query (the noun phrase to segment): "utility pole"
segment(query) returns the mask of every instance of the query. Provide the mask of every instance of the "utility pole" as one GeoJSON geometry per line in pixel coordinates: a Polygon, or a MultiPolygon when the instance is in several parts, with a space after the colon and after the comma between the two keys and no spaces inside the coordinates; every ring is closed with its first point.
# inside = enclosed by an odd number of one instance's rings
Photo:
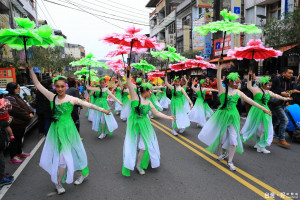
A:
{"type": "MultiPolygon", "coordinates": [[[[214,0],[213,3],[213,20],[211,21],[216,21],[220,20],[220,11],[221,1],[219,0],[214,0]]],[[[213,53],[214,51],[214,42],[215,40],[220,38],[221,37],[222,37],[221,33],[219,32],[211,34],[213,35],[212,44],[212,49],[211,53],[212,52],[210,56],[210,59],[213,59],[214,55],[213,53]]]]}

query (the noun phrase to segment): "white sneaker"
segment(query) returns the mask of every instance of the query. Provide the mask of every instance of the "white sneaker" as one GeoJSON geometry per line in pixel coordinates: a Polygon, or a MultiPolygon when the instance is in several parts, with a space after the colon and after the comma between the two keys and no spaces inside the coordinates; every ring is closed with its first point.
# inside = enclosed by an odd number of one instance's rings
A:
{"type": "Polygon", "coordinates": [[[145,171],[141,169],[139,168],[141,167],[136,166],[137,170],[138,171],[140,175],[145,175],[145,171]]]}
{"type": "Polygon", "coordinates": [[[185,130],[185,128],[183,128],[179,130],[179,133],[182,134],[185,130]]]}
{"type": "Polygon", "coordinates": [[[229,156],[228,152],[223,152],[218,158],[219,161],[223,160],[229,156]]]}
{"type": "Polygon", "coordinates": [[[101,133],[99,137],[97,138],[101,139],[103,139],[108,135],[106,133],[101,133]]]}
{"type": "Polygon", "coordinates": [[[87,178],[89,174],[85,175],[87,176],[80,175],[76,181],[74,183],[75,185],[79,185],[83,182],[85,178],[87,178]]]}
{"type": "Polygon", "coordinates": [[[178,134],[175,130],[172,130],[172,134],[175,136],[179,135],[178,134]]]}
{"type": "Polygon", "coordinates": [[[265,149],[267,148],[262,148],[258,147],[257,150],[257,152],[267,154],[272,153],[268,150],[265,149]]]}
{"type": "Polygon", "coordinates": [[[254,147],[256,149],[260,148],[259,147],[257,143],[256,143],[254,147]]]}
{"type": "Polygon", "coordinates": [[[227,164],[230,170],[232,171],[236,171],[236,168],[232,162],[228,162],[227,164]]]}
{"type": "Polygon", "coordinates": [[[65,190],[61,184],[55,184],[58,195],[65,193],[65,190]]]}

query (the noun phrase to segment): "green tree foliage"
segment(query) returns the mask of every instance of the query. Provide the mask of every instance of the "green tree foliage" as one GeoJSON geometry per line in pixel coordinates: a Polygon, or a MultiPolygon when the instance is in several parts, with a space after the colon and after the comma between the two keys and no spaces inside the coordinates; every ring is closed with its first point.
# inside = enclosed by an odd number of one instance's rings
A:
{"type": "Polygon", "coordinates": [[[286,17],[282,20],[277,20],[279,19],[274,18],[264,26],[264,32],[266,39],[266,44],[270,46],[281,46],[295,43],[300,42],[300,9],[298,9],[294,12],[288,13],[286,17]]]}

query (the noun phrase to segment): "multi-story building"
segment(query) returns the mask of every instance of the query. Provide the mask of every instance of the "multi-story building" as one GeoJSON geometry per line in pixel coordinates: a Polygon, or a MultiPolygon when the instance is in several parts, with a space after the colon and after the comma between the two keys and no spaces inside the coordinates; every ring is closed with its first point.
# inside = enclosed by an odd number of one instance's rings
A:
{"type": "Polygon", "coordinates": [[[64,47],[65,55],[67,56],[74,57],[76,59],[80,59],[85,57],[85,51],[84,47],[78,44],[75,44],[65,43],[65,49],[64,47]]]}

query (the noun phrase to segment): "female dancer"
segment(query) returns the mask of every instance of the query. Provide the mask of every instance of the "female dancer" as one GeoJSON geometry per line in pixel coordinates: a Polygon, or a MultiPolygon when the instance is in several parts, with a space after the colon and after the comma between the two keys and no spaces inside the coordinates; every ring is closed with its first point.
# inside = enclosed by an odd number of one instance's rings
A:
{"type": "MultiPolygon", "coordinates": [[[[243,128],[242,127],[241,133],[243,142],[245,142],[251,138],[255,135],[257,142],[254,148],[256,148],[258,152],[267,154],[272,153],[268,150],[266,150],[266,146],[270,146],[272,142],[273,138],[273,130],[272,117],[266,114],[261,110],[253,106],[252,106],[250,110],[243,128]]],[[[281,100],[285,101],[292,100],[292,98],[286,98],[276,94],[270,91],[271,85],[272,87],[272,82],[270,82],[270,77],[265,76],[260,79],[259,84],[260,84],[259,88],[253,87],[250,80],[249,81],[249,76],[253,74],[250,70],[247,80],[247,88],[253,93],[254,101],[269,110],[270,110],[267,104],[271,97],[281,100]]]]}
{"type": "Polygon", "coordinates": [[[121,93],[121,101],[123,105],[122,106],[120,117],[123,121],[126,121],[128,118],[130,113],[131,107],[131,102],[129,96],[128,98],[129,94],[129,91],[127,81],[126,81],[121,84],[122,85],[121,88],[122,88],[121,93]]]}
{"type": "Polygon", "coordinates": [[[195,88],[193,84],[192,87],[193,91],[198,95],[195,105],[189,114],[188,113],[190,121],[197,123],[198,128],[199,127],[203,127],[205,124],[207,120],[207,119],[211,117],[213,113],[212,109],[211,109],[205,100],[205,96],[207,91],[213,92],[217,92],[219,91],[214,89],[208,88],[202,88],[201,85],[206,81],[204,79],[200,80],[199,88],[195,88]]]}
{"type": "MultiPolygon", "coordinates": [[[[93,122],[92,129],[100,134],[98,138],[101,139],[105,138],[107,135],[108,132],[110,136],[111,135],[112,135],[114,130],[118,129],[118,125],[113,115],[105,115],[101,112],[97,111],[95,111],[95,117],[93,118],[93,122]]],[[[95,92],[97,99],[96,97],[95,104],[96,106],[101,107],[109,111],[109,107],[107,99],[108,95],[109,96],[121,105],[123,105],[105,86],[105,78],[103,77],[99,79],[100,87],[91,87],[86,84],[87,89],[95,92]]]]}
{"type": "Polygon", "coordinates": [[[199,140],[209,146],[207,150],[212,153],[215,151],[219,144],[223,145],[222,146],[222,153],[217,160],[223,160],[229,156],[228,162],[228,166],[231,171],[237,170],[232,162],[235,152],[242,154],[243,148],[239,132],[240,128],[240,116],[236,106],[239,98],[241,98],[248,103],[262,110],[266,113],[270,115],[270,111],[255,102],[249,98],[243,93],[239,90],[237,90],[240,81],[238,73],[230,73],[224,81],[225,87],[222,85],[221,74],[222,68],[219,61],[218,65],[217,74],[217,80],[219,97],[221,105],[218,109],[207,122],[202,129],[198,136],[199,140]]]}
{"type": "MultiPolygon", "coordinates": [[[[188,81],[186,78],[186,76],[185,74],[181,80],[180,84],[181,86],[184,90],[186,93],[188,81]]],[[[184,107],[187,113],[189,113],[191,110],[189,103],[189,102],[186,97],[185,99],[184,96],[182,96],[184,101],[184,107]]]]}
{"type": "Polygon", "coordinates": [[[135,91],[135,87],[130,78],[129,77],[128,85],[131,97],[132,97],[131,106],[131,110],[130,115],[128,119],[123,151],[123,163],[122,174],[125,176],[130,176],[130,170],[133,171],[136,163],[136,168],[141,175],[145,174],[144,169],[147,169],[150,160],[152,168],[156,168],[160,166],[160,154],[159,147],[155,132],[147,115],[150,111],[159,117],[171,120],[174,120],[174,118],[163,114],[156,110],[154,106],[149,99],[151,95],[152,85],[149,83],[142,83],[138,88],[138,95],[135,91]]]}
{"type": "Polygon", "coordinates": [[[163,88],[161,88],[162,92],[160,97],[160,102],[159,102],[162,107],[162,108],[167,109],[168,109],[169,105],[170,105],[171,101],[167,96],[166,91],[166,86],[164,82],[162,84],[163,88]]]}
{"type": "MultiPolygon", "coordinates": [[[[115,89],[115,97],[120,101],[122,100],[121,89],[120,85],[118,84],[115,89]]],[[[115,102],[115,112],[118,116],[119,115],[122,109],[122,106],[117,102],[115,102]]]]}
{"type": "Polygon", "coordinates": [[[167,87],[172,90],[171,108],[171,112],[176,118],[176,120],[172,121],[172,128],[173,126],[172,134],[174,135],[178,135],[178,133],[174,129],[178,128],[180,133],[184,132],[186,128],[190,126],[190,121],[184,106],[184,99],[186,98],[189,102],[191,106],[191,108],[193,107],[193,103],[192,102],[188,96],[185,91],[180,85],[180,81],[178,76],[175,76],[174,81],[174,86],[170,85],[167,81],[167,74],[165,77],[165,82],[167,87]]]}
{"type": "Polygon", "coordinates": [[[42,86],[38,80],[30,64],[28,64],[29,72],[34,84],[41,93],[51,102],[52,110],[52,122],[46,138],[40,161],[40,166],[50,174],[52,182],[55,183],[58,194],[63,194],[65,190],[62,185],[64,181],[69,184],[73,182],[73,176],[75,171],[80,171],[81,174],[74,184],[78,185],[82,183],[84,179],[88,176],[89,172],[86,153],[75,125],[72,119],[71,114],[73,109],[73,105],[78,105],[88,107],[88,108],[97,110],[106,114],[111,113],[109,111],[86,102],[78,98],[66,95],[66,79],[58,76],[54,81],[57,96],[42,86]],[[63,180],[63,176],[66,169],[66,180],[63,180]]]}

